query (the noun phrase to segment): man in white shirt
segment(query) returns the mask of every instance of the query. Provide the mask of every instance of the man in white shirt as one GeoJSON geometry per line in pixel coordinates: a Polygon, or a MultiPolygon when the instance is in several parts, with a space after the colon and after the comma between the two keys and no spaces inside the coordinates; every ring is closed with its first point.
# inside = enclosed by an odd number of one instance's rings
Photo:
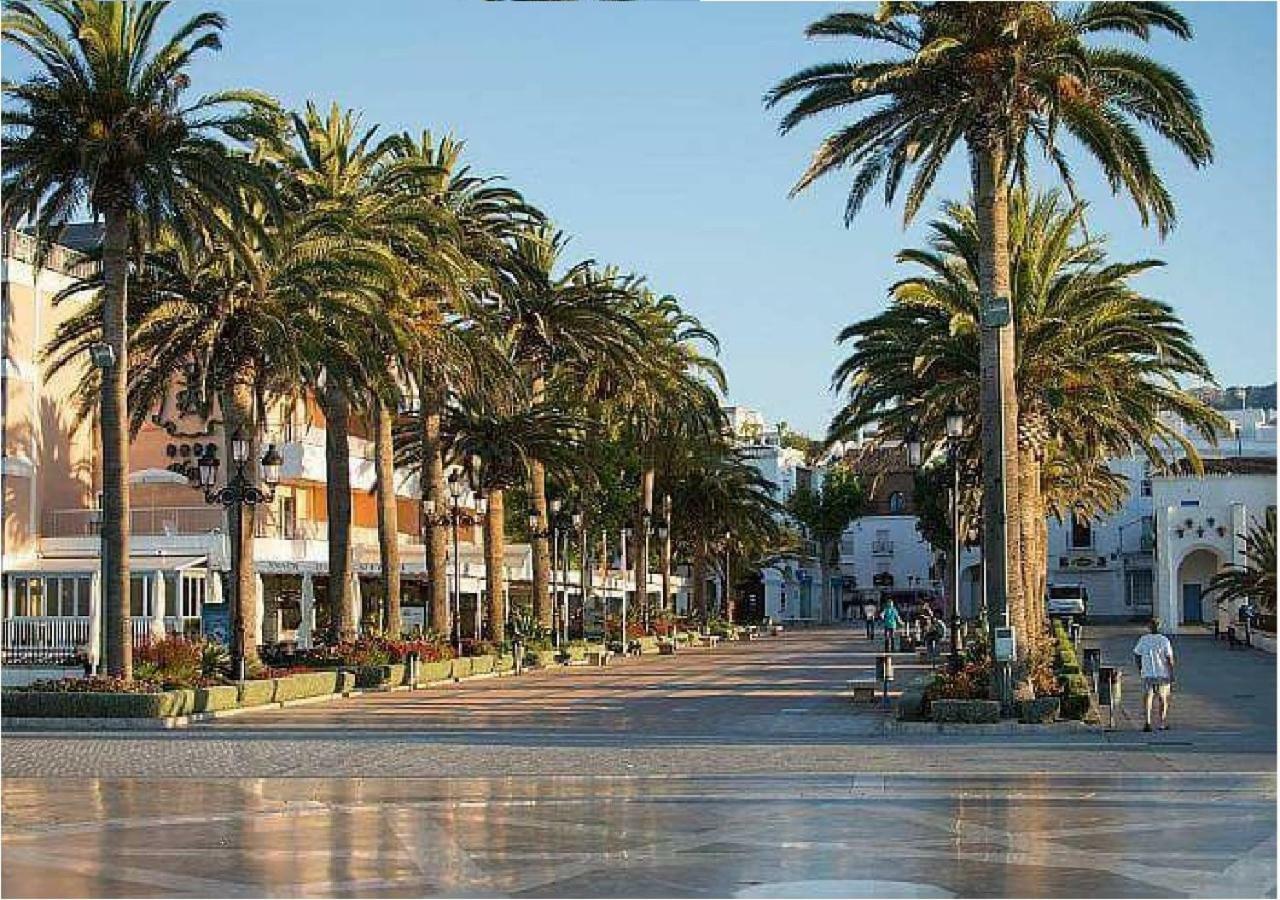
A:
{"type": "Polygon", "coordinates": [[[1153,699],[1158,697],[1160,701],[1160,730],[1168,730],[1168,710],[1171,687],[1174,677],[1174,656],[1171,643],[1167,637],[1160,633],[1160,621],[1153,619],[1149,624],[1149,633],[1142,636],[1135,645],[1133,653],[1144,682],[1145,721],[1144,732],[1151,732],[1153,699]]]}

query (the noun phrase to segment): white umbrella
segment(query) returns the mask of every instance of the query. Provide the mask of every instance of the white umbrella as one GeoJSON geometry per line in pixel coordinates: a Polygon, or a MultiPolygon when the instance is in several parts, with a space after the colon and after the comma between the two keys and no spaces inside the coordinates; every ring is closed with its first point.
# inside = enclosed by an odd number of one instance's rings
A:
{"type": "Polygon", "coordinates": [[[265,588],[263,579],[260,574],[255,574],[255,596],[254,600],[255,604],[256,620],[255,630],[256,642],[259,646],[263,643],[263,635],[265,611],[265,588]]]}
{"type": "Polygon", "coordinates": [[[101,582],[99,572],[95,571],[91,576],[90,583],[89,606],[89,621],[87,655],[92,671],[96,673],[100,660],[102,603],[101,602],[101,582]]]}
{"type": "Polygon", "coordinates": [[[306,649],[312,647],[312,634],[315,598],[313,578],[311,574],[307,573],[302,576],[300,607],[301,616],[296,639],[298,648],[306,649]]]}
{"type": "Polygon", "coordinates": [[[153,642],[165,639],[166,591],[166,585],[163,571],[156,571],[153,576],[152,586],[150,631],[153,642]]]}

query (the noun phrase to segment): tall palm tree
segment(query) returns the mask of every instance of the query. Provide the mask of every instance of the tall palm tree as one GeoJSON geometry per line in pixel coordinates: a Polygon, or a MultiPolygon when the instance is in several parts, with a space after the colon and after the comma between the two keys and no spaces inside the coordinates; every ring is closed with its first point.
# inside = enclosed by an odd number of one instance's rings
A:
{"type": "Polygon", "coordinates": [[[574,463],[582,426],[578,419],[543,404],[531,407],[514,386],[497,383],[480,393],[464,396],[446,414],[445,429],[451,457],[471,471],[472,479],[489,503],[484,524],[488,637],[498,644],[505,639],[505,619],[503,603],[505,543],[505,492],[526,480],[529,462],[535,457],[554,470],[565,470],[574,463]]]}
{"type": "Polygon", "coordinates": [[[873,188],[883,181],[886,201],[892,202],[909,168],[916,172],[906,193],[905,219],[912,220],[952,150],[962,145],[970,162],[979,235],[977,265],[984,314],[980,333],[982,381],[981,406],[985,548],[993,618],[1019,617],[1024,597],[1019,573],[1021,550],[1014,324],[1003,311],[1012,290],[1009,254],[1009,187],[1027,177],[1029,150],[1040,147],[1069,188],[1074,184],[1066,156],[1057,141],[1064,129],[1102,169],[1114,191],[1130,195],[1145,225],[1152,219],[1162,234],[1174,225],[1174,205],[1138,131],[1142,125],[1164,138],[1197,167],[1210,162],[1213,148],[1192,89],[1174,72],[1130,49],[1094,45],[1094,36],[1113,33],[1145,41],[1158,31],[1189,40],[1192,28],[1175,8],[1159,2],[1118,2],[1068,6],[1045,2],[939,3],[883,3],[877,15],[839,11],[808,26],[808,36],[864,39],[882,45],[891,55],[812,66],[782,81],[765,95],[768,107],[795,100],[780,122],[782,131],[832,111],[862,110],[860,117],[824,140],[792,192],[799,192],[823,176],[848,168],[856,169],[844,212],[848,224],[873,188]]]}
{"type": "MultiPolygon", "coordinates": [[[[1056,191],[1032,198],[1018,190],[1011,195],[1009,256],[1013,307],[1019,322],[1017,360],[1019,454],[1023,473],[1020,539],[1030,548],[1016,574],[1029,598],[1040,599],[1046,577],[1046,513],[1101,512],[1118,499],[1104,460],[1140,449],[1158,466],[1171,452],[1197,458],[1189,440],[1160,417],[1161,412],[1173,412],[1208,437],[1222,424],[1218,415],[1180,387],[1180,380],[1210,378],[1209,370],[1186,329],[1168,305],[1139,293],[1130,282],[1161,263],[1149,259],[1125,264],[1108,258],[1104,238],[1084,234],[1084,203],[1065,203],[1056,191]]],[[[902,438],[914,427],[926,442],[941,442],[949,408],[977,409],[981,392],[979,217],[972,207],[949,203],[946,217],[931,224],[929,247],[900,252],[899,260],[921,271],[893,284],[888,310],[843,329],[838,340],[853,347],[836,371],[834,383],[849,396],[830,427],[831,439],[849,438],[864,424],[879,419],[882,438],[902,438]]],[[[1017,622],[1034,644],[1043,610],[1034,601],[1017,622]]],[[[983,464],[972,427],[962,442],[961,458],[983,464]]]]}
{"type": "MultiPolygon", "coordinates": [[[[536,406],[546,401],[549,380],[560,372],[596,368],[626,369],[636,358],[636,348],[640,335],[622,305],[626,296],[616,273],[599,271],[592,260],[581,261],[560,272],[568,237],[550,226],[544,225],[519,232],[513,240],[509,276],[503,279],[493,315],[518,372],[526,379],[530,404],[536,406]]],[[[533,603],[535,619],[545,628],[551,626],[550,563],[545,463],[534,454],[529,457],[529,487],[531,510],[538,523],[531,541],[533,554],[533,603]]]]}
{"type": "MultiPolygon", "coordinates": [[[[252,459],[259,459],[265,407],[293,395],[312,348],[323,339],[323,319],[350,315],[349,268],[362,265],[343,245],[323,236],[306,234],[295,217],[269,216],[264,208],[247,201],[245,206],[267,227],[241,230],[236,240],[224,245],[221,237],[232,233],[228,222],[215,236],[205,231],[184,235],[166,228],[130,277],[129,329],[131,334],[128,385],[131,434],[136,434],[154,410],[162,409],[176,387],[184,409],[221,420],[227,441],[238,431],[250,439],[252,459]]],[[[257,665],[254,551],[255,507],[245,504],[230,520],[229,534],[238,547],[241,566],[231,591],[232,617],[242,627],[232,636],[253,670],[257,665]]],[[[51,372],[77,364],[90,344],[102,339],[102,309],[95,303],[70,316],[57,330],[47,350],[51,372]]],[[[100,291],[100,274],[68,286],[57,301],[100,291]]],[[[92,404],[92,380],[85,379],[81,405],[92,404]]]]}
{"type": "Polygon", "coordinates": [[[32,58],[37,72],[20,83],[5,82],[6,115],[3,149],[3,221],[8,228],[30,219],[43,254],[66,222],[86,207],[105,224],[102,253],[103,339],[115,361],[102,372],[98,417],[101,444],[102,500],[101,550],[107,670],[131,679],[127,403],[127,263],[168,219],[183,227],[208,217],[211,206],[235,207],[235,185],[255,182],[256,173],[244,157],[230,151],[224,141],[269,136],[275,129],[272,100],[252,91],[224,91],[191,100],[186,97],[193,60],[202,52],[220,50],[224,18],[214,13],[197,13],[165,37],[157,29],[167,4],[52,0],[36,3],[5,0],[2,39],[32,58]]]}
{"type": "MultiPolygon", "coordinates": [[[[418,460],[421,498],[439,511],[447,507],[442,421],[451,389],[474,390],[477,384],[489,378],[495,363],[488,340],[467,340],[476,334],[470,327],[478,313],[477,296],[491,291],[507,267],[514,234],[541,221],[541,214],[497,176],[478,176],[463,161],[464,143],[448,133],[438,138],[428,131],[416,138],[404,133],[394,148],[397,154],[420,162],[436,174],[414,184],[423,196],[453,217],[458,248],[474,268],[467,286],[417,277],[414,298],[418,305],[415,321],[414,379],[418,395],[417,427],[411,439],[420,444],[413,456],[418,460]]],[[[431,625],[445,634],[451,631],[446,568],[447,546],[446,528],[430,521],[423,529],[431,625]]]]}

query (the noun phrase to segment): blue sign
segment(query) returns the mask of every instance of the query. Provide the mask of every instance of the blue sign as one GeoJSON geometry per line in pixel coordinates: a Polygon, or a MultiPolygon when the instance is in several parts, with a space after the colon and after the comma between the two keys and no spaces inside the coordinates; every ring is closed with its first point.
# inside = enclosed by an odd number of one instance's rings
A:
{"type": "Polygon", "coordinates": [[[201,625],[203,634],[229,647],[231,630],[230,613],[230,604],[224,603],[217,605],[203,604],[201,612],[201,625]]]}

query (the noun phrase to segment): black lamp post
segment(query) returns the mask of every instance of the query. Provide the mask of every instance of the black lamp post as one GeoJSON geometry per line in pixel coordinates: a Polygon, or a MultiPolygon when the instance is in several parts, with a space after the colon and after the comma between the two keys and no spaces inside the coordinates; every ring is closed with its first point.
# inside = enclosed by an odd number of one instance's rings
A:
{"type": "Polygon", "coordinates": [[[958,406],[953,406],[946,415],[946,432],[948,443],[948,452],[953,478],[951,493],[952,533],[952,582],[950,620],[950,653],[949,668],[954,675],[961,668],[959,634],[960,619],[959,610],[959,594],[961,579],[960,494],[960,460],[959,455],[960,441],[964,432],[964,415],[958,406]]]}
{"type": "MultiPolygon", "coordinates": [[[[436,513],[434,500],[428,499],[423,501],[423,525],[451,526],[454,577],[453,582],[453,630],[456,654],[462,656],[460,611],[461,595],[460,584],[459,524],[473,525],[480,521],[486,505],[484,498],[477,496],[475,513],[461,505],[461,499],[468,487],[456,471],[447,480],[449,507],[440,514],[436,513]]],[[[479,600],[477,594],[476,615],[478,629],[479,615],[479,600]]]]}
{"type": "MultiPolygon", "coordinates": [[[[585,526],[585,518],[582,512],[577,512],[572,515],[571,521],[573,529],[578,534],[580,555],[579,566],[579,590],[584,622],[586,614],[588,565],[587,560],[587,530],[585,526]]],[[[566,635],[570,631],[566,622],[566,635]]]]}
{"type": "Polygon", "coordinates": [[[232,436],[231,445],[234,473],[221,488],[215,487],[220,463],[215,454],[212,442],[198,461],[198,488],[202,490],[207,504],[221,505],[228,510],[229,520],[228,532],[231,546],[233,621],[232,654],[238,682],[245,680],[246,656],[244,621],[244,599],[240,591],[243,561],[241,552],[243,507],[270,504],[274,499],[283,459],[271,443],[260,461],[261,477],[265,490],[253,483],[246,471],[252,443],[238,430],[232,436]]]}

